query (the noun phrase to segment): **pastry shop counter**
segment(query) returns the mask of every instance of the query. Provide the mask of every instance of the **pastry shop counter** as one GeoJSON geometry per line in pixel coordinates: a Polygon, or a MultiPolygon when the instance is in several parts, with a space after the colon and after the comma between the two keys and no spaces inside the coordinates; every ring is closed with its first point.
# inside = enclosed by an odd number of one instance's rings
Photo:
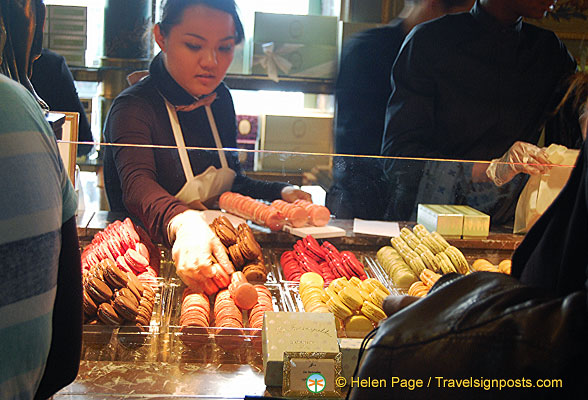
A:
{"type": "MultiPolygon", "coordinates": [[[[245,308],[236,316],[242,323],[241,327],[194,324],[204,317],[207,324],[221,316],[221,305],[211,300],[208,305],[186,300],[191,294],[177,277],[167,248],[160,246],[161,257],[157,276],[148,280],[153,289],[153,302],[149,316],[144,323],[109,326],[88,318],[84,326],[82,356],[79,373],[75,382],[60,391],[53,399],[176,398],[242,398],[246,395],[255,396],[280,396],[281,388],[267,388],[264,382],[261,337],[261,330],[255,322],[256,306],[262,305],[273,311],[311,312],[317,304],[317,290],[294,280],[295,271],[288,266],[286,254],[296,248],[300,238],[285,232],[272,232],[267,228],[251,225],[256,239],[262,247],[262,257],[267,267],[263,289],[268,293],[267,300],[262,303],[259,290],[257,304],[249,310],[245,308]],[[205,308],[206,314],[196,311],[205,308]]],[[[377,257],[378,250],[384,246],[390,246],[390,238],[353,234],[351,220],[332,220],[330,224],[345,229],[347,236],[327,239],[332,244],[322,243],[333,251],[337,248],[345,261],[343,265],[331,265],[331,260],[327,257],[329,268],[351,268],[353,273],[375,284],[379,281],[380,290],[362,288],[372,293],[382,293],[373,301],[379,302],[388,293],[402,293],[388,277],[377,257]],[[365,270],[358,271],[346,261],[357,259],[364,263],[365,270]]],[[[523,237],[497,231],[484,240],[450,240],[451,244],[462,249],[469,264],[476,258],[483,257],[495,263],[510,256],[523,237]]],[[[112,222],[124,220],[125,215],[97,211],[78,216],[80,242],[88,244],[96,233],[104,231],[112,222]]],[[[368,323],[359,327],[356,335],[343,314],[337,322],[338,338],[363,337],[362,332],[370,330],[375,316],[366,308],[364,315],[353,316],[357,321],[368,323]]],[[[346,304],[355,299],[352,290],[343,287],[341,300],[346,304]]],[[[111,279],[107,267],[101,274],[108,283],[111,279]]],[[[304,244],[314,249],[319,243],[312,243],[306,238],[304,244]]],[[[99,271],[90,269],[93,283],[99,271]]],[[[136,267],[136,259],[129,259],[131,267],[136,267]]],[[[329,273],[323,269],[326,284],[329,273]]],[[[400,227],[415,225],[407,223],[400,227]]]]}
{"type": "Polygon", "coordinates": [[[257,396],[271,395],[280,396],[280,388],[273,388],[277,393],[267,392],[261,365],[218,364],[212,363],[204,364],[152,362],[90,361],[82,361],[76,381],[56,394],[52,400],[65,400],[82,399],[87,400],[110,399],[121,399],[166,398],[183,399],[204,398],[243,399],[244,395],[257,396]]]}
{"type": "MultiPolygon", "coordinates": [[[[508,258],[517,247],[525,236],[518,234],[512,234],[512,228],[494,228],[488,237],[483,239],[448,239],[449,243],[461,249],[466,256],[490,258],[508,258]]],[[[389,238],[381,236],[376,236],[361,234],[354,234],[353,229],[353,220],[342,220],[332,219],[328,225],[343,228],[346,232],[345,236],[327,239],[338,247],[345,248],[351,250],[358,249],[376,251],[383,246],[390,245],[389,238]]],[[[105,211],[87,212],[78,216],[78,233],[81,240],[90,239],[97,233],[116,220],[123,220],[127,215],[105,211]]],[[[274,232],[265,227],[251,223],[256,239],[263,247],[289,247],[300,238],[286,232],[274,232]]],[[[414,225],[414,222],[400,222],[400,228],[414,225]]]]}

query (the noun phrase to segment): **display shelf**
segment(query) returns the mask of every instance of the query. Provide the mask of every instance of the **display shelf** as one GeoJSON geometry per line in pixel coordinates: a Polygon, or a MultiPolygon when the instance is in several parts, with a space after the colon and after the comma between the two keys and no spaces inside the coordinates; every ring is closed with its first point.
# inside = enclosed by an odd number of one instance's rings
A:
{"type": "MultiPolygon", "coordinates": [[[[280,77],[278,82],[274,82],[266,76],[253,75],[228,74],[223,81],[232,89],[247,90],[292,91],[313,94],[334,94],[334,81],[330,79],[304,78],[288,77],[280,77]]],[[[87,67],[72,67],[71,71],[75,81],[102,82],[104,70],[116,68],[114,67],[88,68],[87,67]]]]}

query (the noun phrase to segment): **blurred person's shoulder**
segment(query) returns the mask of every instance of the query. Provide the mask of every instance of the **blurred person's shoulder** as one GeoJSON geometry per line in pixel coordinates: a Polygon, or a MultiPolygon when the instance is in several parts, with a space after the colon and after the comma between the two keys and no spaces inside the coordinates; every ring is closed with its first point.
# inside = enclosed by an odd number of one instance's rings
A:
{"type": "Polygon", "coordinates": [[[0,74],[0,133],[10,133],[16,131],[30,130],[43,132],[49,136],[53,136],[51,131],[46,123],[42,110],[32,94],[23,86],[19,83],[9,78],[4,75],[0,74]]]}
{"type": "Polygon", "coordinates": [[[417,25],[409,32],[407,40],[421,40],[430,41],[436,44],[444,41],[461,40],[468,39],[467,35],[476,29],[477,24],[471,13],[465,12],[456,14],[448,14],[417,25]]]}
{"type": "Polygon", "coordinates": [[[384,49],[389,48],[396,42],[403,42],[405,35],[403,28],[401,19],[398,19],[387,25],[373,28],[359,32],[351,36],[345,44],[342,53],[342,57],[348,54],[363,53],[367,53],[374,49],[380,51],[384,49]]]}

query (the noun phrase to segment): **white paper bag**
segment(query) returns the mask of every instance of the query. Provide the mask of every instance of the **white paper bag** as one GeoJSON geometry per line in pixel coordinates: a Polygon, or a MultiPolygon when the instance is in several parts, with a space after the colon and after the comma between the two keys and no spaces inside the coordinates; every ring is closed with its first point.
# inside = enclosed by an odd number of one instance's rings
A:
{"type": "Polygon", "coordinates": [[[575,165],[580,150],[569,149],[560,145],[553,144],[545,149],[550,162],[559,166],[552,167],[548,173],[541,175],[535,175],[530,177],[519,198],[516,209],[513,233],[526,233],[552,203],[555,199],[568,180],[572,170],[571,166],[575,165]]]}

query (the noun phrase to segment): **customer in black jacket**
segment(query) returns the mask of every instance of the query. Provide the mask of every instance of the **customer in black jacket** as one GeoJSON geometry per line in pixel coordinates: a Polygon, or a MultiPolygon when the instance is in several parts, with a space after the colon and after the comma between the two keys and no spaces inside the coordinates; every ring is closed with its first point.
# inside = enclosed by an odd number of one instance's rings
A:
{"type": "MultiPolygon", "coordinates": [[[[31,78],[31,82],[36,92],[48,105],[52,111],[60,111],[75,112],[79,113],[79,122],[78,141],[85,142],[94,142],[89,122],[86,114],[77,92],[72,74],[67,65],[64,57],[48,49],[43,48],[40,56],[33,64],[33,72],[31,78]]],[[[93,145],[78,145],[77,152],[78,156],[86,155],[91,152],[93,145]]]]}
{"type": "MultiPolygon", "coordinates": [[[[418,26],[408,35],[392,70],[393,90],[388,104],[382,150],[384,156],[490,161],[503,155],[517,140],[537,145],[544,122],[559,100],[555,95],[559,84],[576,70],[575,61],[554,33],[525,22],[522,18],[541,18],[553,2],[542,0],[478,0],[470,12],[447,16],[418,26]]],[[[509,207],[522,188],[522,176],[499,188],[485,178],[485,164],[411,161],[390,160],[385,167],[392,198],[388,205],[387,220],[414,220],[417,203],[467,204],[491,215],[494,223],[503,223],[514,215],[514,206],[509,207]],[[424,176],[431,184],[423,188],[420,181],[428,167],[435,169],[424,176]]],[[[565,143],[556,133],[547,132],[546,143],[565,143]]]]}
{"type": "MultiPolygon", "coordinates": [[[[336,112],[335,121],[335,152],[339,154],[360,155],[379,155],[382,143],[382,132],[384,128],[386,106],[392,90],[390,76],[393,63],[408,32],[416,25],[442,16],[446,14],[467,11],[473,5],[473,0],[408,0],[398,18],[385,26],[372,29],[354,35],[344,46],[341,54],[335,89],[336,112]]],[[[345,157],[335,157],[333,165],[333,176],[334,182],[327,195],[327,206],[338,218],[345,219],[355,218],[372,219],[383,219],[387,201],[387,188],[384,181],[382,165],[375,158],[345,157]]]]}

